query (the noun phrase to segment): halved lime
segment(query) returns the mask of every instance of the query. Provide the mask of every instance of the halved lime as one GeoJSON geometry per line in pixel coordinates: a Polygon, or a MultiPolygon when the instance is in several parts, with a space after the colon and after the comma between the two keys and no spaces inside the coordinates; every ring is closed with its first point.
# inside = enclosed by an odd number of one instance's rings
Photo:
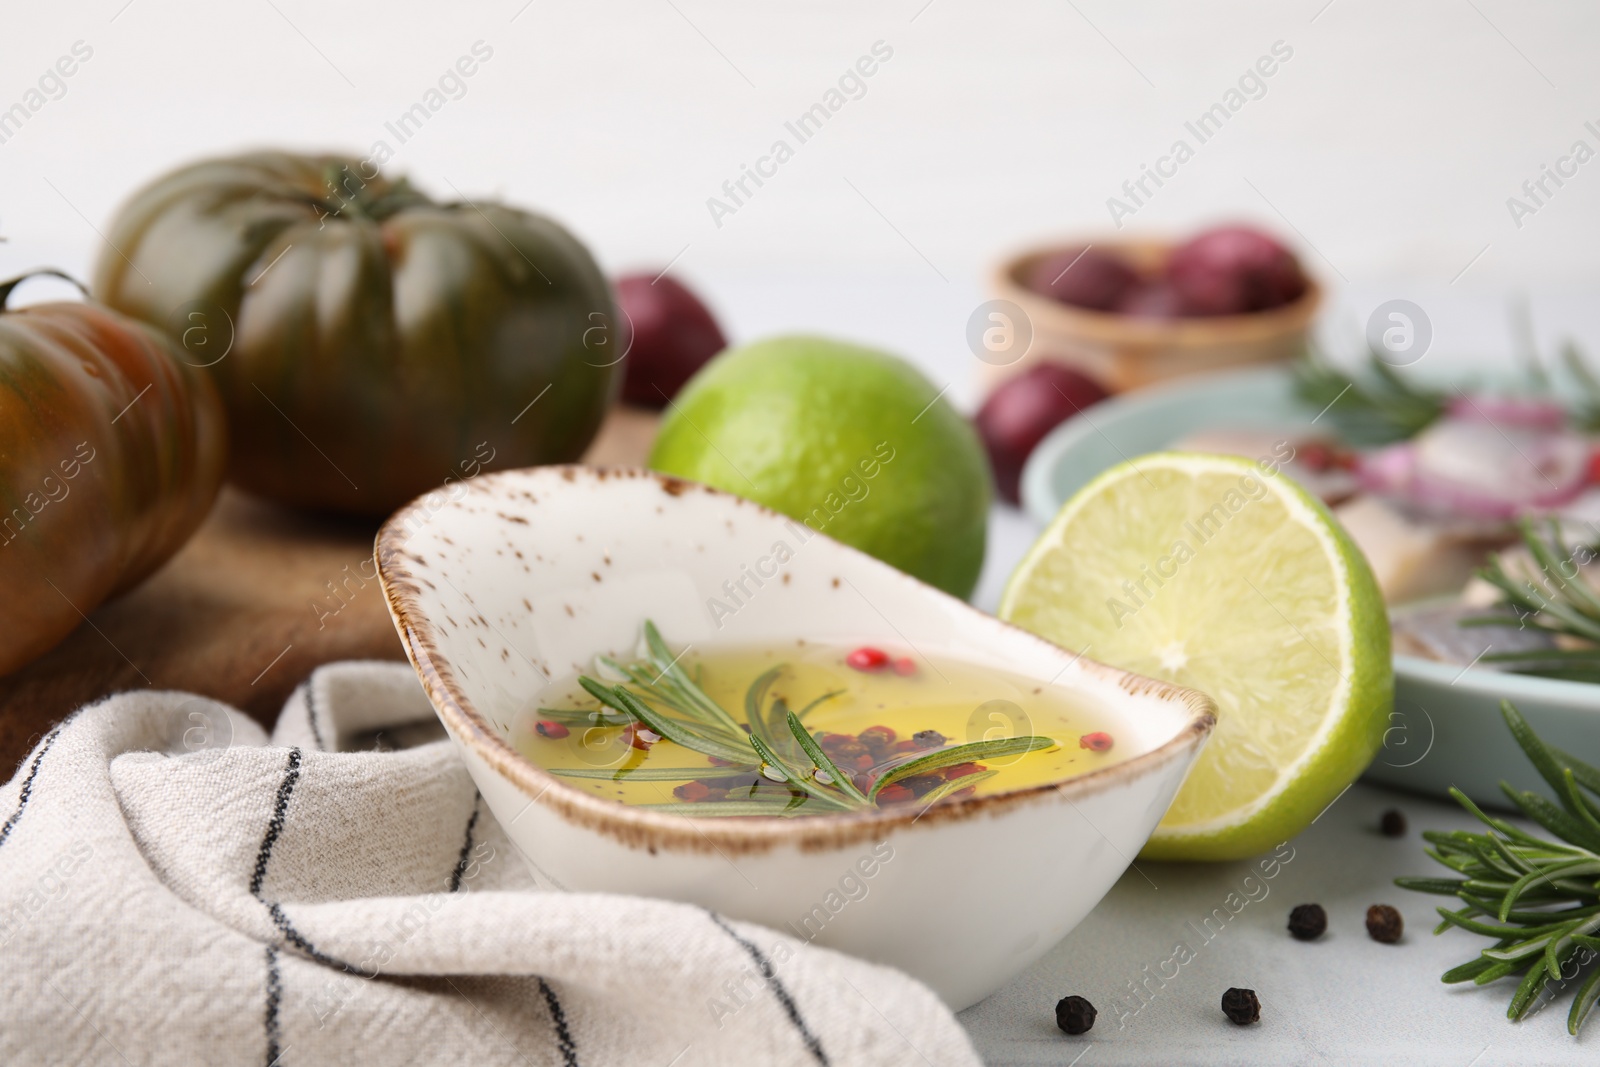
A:
{"type": "Polygon", "coordinates": [[[1387,614],[1365,558],[1321,503],[1266,462],[1208,454],[1154,453],[1120,465],[1099,476],[1068,501],[1013,574],[1001,602],[999,616],[1096,660],[1203,691],[1219,705],[1218,728],[1142,855],[1156,859],[1227,860],[1258,854],[1302,831],[1362,772],[1380,747],[1394,696],[1387,614]]]}

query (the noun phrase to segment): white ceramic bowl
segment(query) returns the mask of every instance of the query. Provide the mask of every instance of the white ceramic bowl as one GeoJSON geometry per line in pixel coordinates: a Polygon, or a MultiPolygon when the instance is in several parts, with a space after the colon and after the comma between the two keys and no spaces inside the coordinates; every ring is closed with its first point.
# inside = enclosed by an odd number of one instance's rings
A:
{"type": "Polygon", "coordinates": [[[488,475],[412,503],[389,520],[378,536],[378,566],[390,610],[419,678],[490,808],[545,884],[565,889],[639,894],[694,903],[908,971],[958,1009],[982,999],[1046,952],[1089,912],[1130,863],[1162,816],[1215,722],[1213,704],[1201,694],[1085,661],[761,506],[704,487],[639,470],[550,466],[488,475]],[[875,642],[999,666],[1060,687],[1117,724],[1119,743],[1139,753],[1126,761],[1060,784],[948,802],[928,809],[796,818],[689,818],[607,801],[550,774],[517,752],[510,740],[536,707],[549,679],[587,668],[596,653],[629,655],[647,616],[674,642],[760,644],[792,641],[875,642]],[[726,583],[742,581],[748,596],[718,626],[707,600],[729,601],[726,583]]]}

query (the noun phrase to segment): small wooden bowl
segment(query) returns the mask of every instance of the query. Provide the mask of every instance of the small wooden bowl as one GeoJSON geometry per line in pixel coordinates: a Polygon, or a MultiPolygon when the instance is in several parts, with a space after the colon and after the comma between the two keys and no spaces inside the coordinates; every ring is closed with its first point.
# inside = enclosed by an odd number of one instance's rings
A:
{"type": "Polygon", "coordinates": [[[1274,309],[1242,315],[1153,320],[1068,306],[1028,289],[1024,281],[1036,263],[1063,248],[1086,244],[1118,253],[1143,274],[1159,273],[1174,245],[1155,240],[1099,239],[1082,242],[1061,242],[1023,252],[1000,263],[990,282],[995,295],[1021,307],[1031,322],[1033,339],[1022,359],[1007,365],[980,364],[984,390],[1044,359],[1078,367],[1116,393],[1168,379],[1230,367],[1290,359],[1303,351],[1310,324],[1323,298],[1319,285],[1309,276],[1306,292],[1293,302],[1274,309]]]}

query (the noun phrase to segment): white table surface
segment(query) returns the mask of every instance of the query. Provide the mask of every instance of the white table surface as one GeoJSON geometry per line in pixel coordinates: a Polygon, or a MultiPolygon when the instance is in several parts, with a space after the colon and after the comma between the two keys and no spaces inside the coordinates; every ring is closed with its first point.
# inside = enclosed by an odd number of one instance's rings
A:
{"type": "Polygon", "coordinates": [[[1395,888],[1394,876],[1448,874],[1422,852],[1421,829],[1470,829],[1481,825],[1454,805],[1357,783],[1289,846],[1293,854],[1268,881],[1250,861],[1206,865],[1137,862],[1077,929],[1005,989],[959,1015],[988,1065],[1226,1064],[1237,1065],[1404,1063],[1409,1067],[1485,1067],[1596,1062],[1600,1031],[1592,1025],[1577,1039],[1565,1032],[1570,991],[1517,1024],[1504,1016],[1517,980],[1504,979],[1488,987],[1446,986],[1438,978],[1446,969],[1472,959],[1489,940],[1457,930],[1433,936],[1437,906],[1454,900],[1395,888]],[[1063,1034],[1054,1023],[1054,1004],[1070,993],[1088,997],[1100,1012],[1094,1029],[1078,1038],[1063,1034]],[[1390,903],[1402,912],[1406,933],[1397,945],[1375,943],[1364,931],[1365,910],[1372,903],[1390,903]],[[1220,1010],[1220,995],[1231,986],[1255,989],[1262,1003],[1262,1021],[1247,1028],[1230,1024],[1220,1010]],[[1329,931],[1314,943],[1295,942],[1285,929],[1292,906],[1319,902],[1328,913],[1329,931]],[[1194,930],[1232,893],[1238,912],[1207,942],[1194,930]],[[1410,825],[1404,838],[1386,839],[1375,829],[1381,812],[1393,806],[1405,813],[1410,825]],[[1170,982],[1158,978],[1180,939],[1195,953],[1170,982]],[[1153,974],[1143,1006],[1130,988],[1153,974]]]}

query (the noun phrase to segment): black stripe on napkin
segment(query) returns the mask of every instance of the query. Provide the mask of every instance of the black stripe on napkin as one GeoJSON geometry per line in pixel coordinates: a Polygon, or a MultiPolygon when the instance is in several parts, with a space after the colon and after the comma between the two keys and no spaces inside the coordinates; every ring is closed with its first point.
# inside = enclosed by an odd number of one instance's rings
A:
{"type": "Polygon", "coordinates": [[[287,942],[318,963],[348,971],[354,971],[350,964],[321,952],[300,933],[294,928],[278,903],[263,901],[267,906],[274,923],[283,934],[287,942]]]}
{"type": "Polygon", "coordinates": [[[285,773],[278,787],[274,808],[258,852],[250,885],[250,893],[261,900],[261,891],[273,848],[283,830],[288,804],[299,776],[302,757],[299,747],[290,748],[287,760],[285,773]]]}
{"type": "Polygon", "coordinates": [[[266,1042],[266,1067],[279,1067],[282,1053],[280,1049],[281,1039],[279,1016],[282,994],[281,980],[276,947],[269,944],[266,948],[266,997],[264,1022],[266,1042]]]}
{"type": "Polygon", "coordinates": [[[309,727],[318,750],[323,751],[329,751],[321,732],[317,707],[314,697],[314,679],[308,679],[304,684],[304,699],[309,727]]]}
{"type": "Polygon", "coordinates": [[[60,732],[60,726],[56,726],[45,738],[38,751],[20,788],[18,805],[16,809],[0,828],[0,845],[4,844],[22,815],[31,798],[33,785],[44,757],[50,749],[60,732]]]}
{"type": "Polygon", "coordinates": [[[262,889],[274,845],[283,832],[289,802],[299,777],[302,758],[301,749],[290,748],[284,775],[278,788],[273,812],[258,852],[250,885],[250,893],[266,906],[274,923],[283,934],[286,941],[317,962],[349,971],[355,970],[349,964],[320,952],[301,934],[295,929],[278,903],[266,900],[262,895],[262,889]]]}
{"type": "Polygon", "coordinates": [[[459,891],[464,876],[469,867],[470,855],[473,845],[475,824],[478,820],[481,804],[481,795],[475,791],[474,806],[466,826],[463,844],[450,880],[449,891],[453,893],[459,891]]]}
{"type": "Polygon", "coordinates": [[[563,1008],[555,992],[542,977],[537,980],[556,1029],[557,1039],[562,1055],[564,1067],[581,1067],[576,1051],[576,1045],[571,1034],[563,1008]]]}
{"type": "Polygon", "coordinates": [[[754,943],[741,936],[716,913],[707,911],[712,921],[738,943],[756,964],[760,973],[817,1062],[825,1067],[830,1063],[818,1038],[810,1029],[802,1017],[794,1000],[777,975],[772,964],[754,943]]]}

